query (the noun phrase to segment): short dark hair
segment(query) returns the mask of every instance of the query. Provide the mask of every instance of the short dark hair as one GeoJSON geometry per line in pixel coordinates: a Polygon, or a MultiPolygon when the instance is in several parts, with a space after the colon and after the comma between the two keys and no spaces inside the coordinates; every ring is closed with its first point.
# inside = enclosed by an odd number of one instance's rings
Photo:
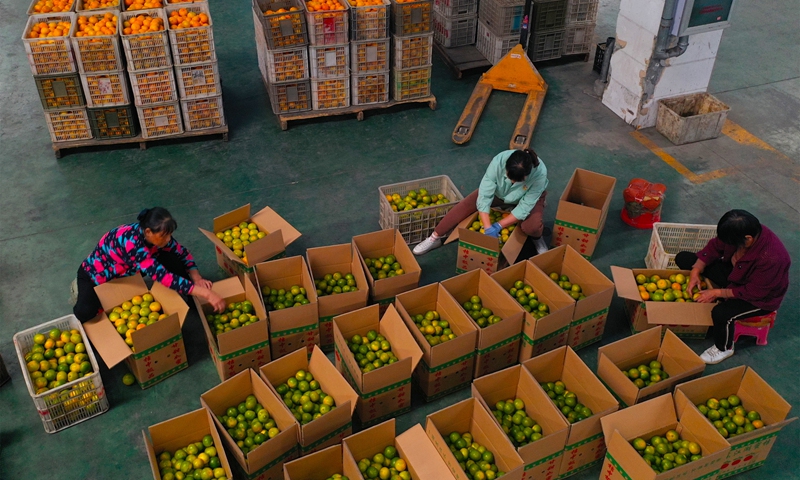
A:
{"type": "Polygon", "coordinates": [[[152,207],[154,208],[145,209],[140,212],[137,218],[140,224],[142,231],[149,229],[154,233],[163,233],[172,234],[177,228],[177,223],[171,215],[169,211],[161,207],[152,207]]]}
{"type": "Polygon", "coordinates": [[[506,162],[506,172],[509,179],[515,182],[519,182],[522,181],[531,173],[532,169],[538,167],[539,161],[537,154],[531,149],[525,149],[523,150],[515,150],[509,157],[506,162]]]}
{"type": "Polygon", "coordinates": [[[754,238],[761,233],[762,229],[760,222],[754,215],[744,210],[733,209],[724,214],[720,220],[717,227],[717,236],[723,243],[739,247],[744,246],[745,242],[745,237],[749,235],[754,238]]]}

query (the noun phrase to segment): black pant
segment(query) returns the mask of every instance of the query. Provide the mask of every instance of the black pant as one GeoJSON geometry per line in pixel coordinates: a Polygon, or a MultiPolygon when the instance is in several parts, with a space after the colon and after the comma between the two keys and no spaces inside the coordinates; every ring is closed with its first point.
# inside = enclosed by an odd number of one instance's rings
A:
{"type": "MultiPolygon", "coordinates": [[[[77,301],[73,308],[73,312],[77,319],[83,323],[96,317],[102,309],[100,301],[95,292],[94,288],[96,284],[83,268],[79,267],[77,273],[77,291],[78,289],[77,301]]],[[[188,279],[189,277],[187,268],[179,256],[171,252],[158,252],[155,259],[171,273],[188,279]]]]}
{"type": "MultiPolygon", "coordinates": [[[[720,301],[712,310],[713,327],[712,331],[715,345],[721,351],[733,348],[733,342],[735,326],[735,321],[771,313],[766,310],[760,309],[748,302],[737,298],[728,298],[720,301]]],[[[723,262],[715,261],[705,267],[703,275],[720,288],[726,288],[729,283],[728,278],[734,266],[728,261],[723,262]]],[[[697,259],[697,254],[690,252],[681,252],[676,255],[675,261],[677,266],[683,270],[691,270],[697,259]]]]}

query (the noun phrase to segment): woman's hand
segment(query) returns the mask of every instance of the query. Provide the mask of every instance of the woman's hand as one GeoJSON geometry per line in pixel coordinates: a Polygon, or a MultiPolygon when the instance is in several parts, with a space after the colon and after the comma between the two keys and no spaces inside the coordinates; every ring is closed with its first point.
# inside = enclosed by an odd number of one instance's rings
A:
{"type": "Polygon", "coordinates": [[[189,274],[193,283],[203,288],[210,289],[212,288],[212,282],[203,278],[202,277],[197,269],[190,269],[189,274]]]}
{"type": "Polygon", "coordinates": [[[222,312],[226,308],[226,304],[224,300],[220,295],[208,288],[200,286],[196,283],[192,291],[192,295],[205,299],[206,303],[210,304],[217,313],[222,312]]]}
{"type": "Polygon", "coordinates": [[[699,295],[695,301],[699,303],[712,303],[718,298],[722,297],[722,292],[718,289],[713,289],[709,290],[701,291],[699,295]]]}
{"type": "Polygon", "coordinates": [[[686,290],[693,293],[696,286],[699,290],[702,285],[701,273],[700,269],[694,268],[691,270],[689,282],[686,290]]]}
{"type": "Polygon", "coordinates": [[[501,231],[503,227],[498,223],[493,223],[489,228],[484,230],[484,234],[495,238],[498,238],[501,231]]]}

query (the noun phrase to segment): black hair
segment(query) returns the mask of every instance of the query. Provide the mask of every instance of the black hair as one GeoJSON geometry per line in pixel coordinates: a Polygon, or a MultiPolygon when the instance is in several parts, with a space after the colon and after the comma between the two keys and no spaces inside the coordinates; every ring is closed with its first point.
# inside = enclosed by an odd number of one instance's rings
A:
{"type": "Polygon", "coordinates": [[[506,172],[509,179],[515,182],[523,181],[531,172],[535,168],[539,166],[539,160],[537,154],[531,149],[525,149],[523,150],[515,150],[506,161],[506,172]]]}
{"type": "Polygon", "coordinates": [[[137,218],[140,224],[142,231],[149,228],[154,233],[161,233],[172,234],[177,228],[177,223],[171,215],[169,211],[161,207],[152,207],[154,208],[145,209],[140,212],[137,218]]]}
{"type": "Polygon", "coordinates": [[[717,236],[719,240],[726,244],[741,247],[745,245],[745,236],[750,236],[754,238],[761,233],[762,229],[760,222],[754,215],[744,210],[735,209],[724,214],[720,220],[717,227],[717,236]]]}

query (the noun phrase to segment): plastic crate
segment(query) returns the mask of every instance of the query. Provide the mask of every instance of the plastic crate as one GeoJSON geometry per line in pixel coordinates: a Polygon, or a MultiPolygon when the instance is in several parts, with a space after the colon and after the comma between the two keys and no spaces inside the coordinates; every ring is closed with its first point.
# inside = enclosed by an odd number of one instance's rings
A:
{"type": "Polygon", "coordinates": [[[170,5],[177,4],[175,5],[190,3],[207,3],[207,0],[165,0],[166,4],[170,5]]]}
{"type": "Polygon", "coordinates": [[[340,45],[309,46],[308,51],[311,79],[336,78],[349,75],[350,56],[349,45],[347,43],[340,45]]]}
{"type": "Polygon", "coordinates": [[[217,61],[213,33],[213,24],[207,3],[192,3],[190,4],[177,4],[168,6],[164,9],[168,18],[172,12],[183,9],[196,14],[204,14],[208,16],[208,26],[168,30],[174,65],[179,66],[213,62],[217,61]]]}
{"type": "Polygon", "coordinates": [[[563,47],[565,36],[565,30],[534,34],[529,38],[529,42],[528,54],[533,62],[560,58],[563,47]]]}
{"type": "Polygon", "coordinates": [[[312,106],[311,97],[311,87],[309,79],[301,81],[278,83],[273,83],[269,85],[269,96],[274,114],[282,114],[306,111],[311,110],[312,106]]]}
{"type": "Polygon", "coordinates": [[[135,137],[138,133],[138,127],[135,116],[135,111],[133,105],[124,105],[126,106],[113,107],[91,108],[87,109],[88,116],[94,138],[98,140],[109,140],[113,139],[135,137]]]}
{"type": "Polygon", "coordinates": [[[432,65],[433,43],[433,32],[427,34],[404,36],[393,36],[394,52],[394,67],[401,69],[432,65]]]}
{"type": "Polygon", "coordinates": [[[394,18],[392,25],[392,30],[394,34],[399,35],[420,34],[433,31],[433,0],[400,1],[396,0],[392,0],[392,14],[394,18]]]}
{"type": "Polygon", "coordinates": [[[280,49],[308,44],[308,38],[307,25],[305,17],[305,8],[303,2],[299,0],[279,0],[275,1],[263,0],[254,0],[254,11],[263,30],[264,37],[269,49],[280,49]],[[288,10],[287,12],[266,14],[265,12],[275,12],[280,9],[288,10]],[[295,11],[288,11],[294,7],[295,11]]]}
{"type": "Polygon", "coordinates": [[[477,14],[478,8],[478,0],[434,0],[434,10],[447,17],[463,16],[477,14]]]}
{"type": "Polygon", "coordinates": [[[647,254],[644,260],[648,269],[679,269],[675,262],[675,257],[679,252],[686,251],[696,253],[703,249],[710,240],[717,236],[717,225],[689,224],[656,222],[653,227],[647,254]]]}
{"type": "Polygon", "coordinates": [[[119,17],[120,23],[118,29],[120,33],[127,61],[127,68],[130,72],[161,68],[172,67],[172,62],[167,31],[151,32],[127,35],[123,31],[123,23],[131,18],[141,14],[147,14],[160,17],[163,21],[166,29],[169,25],[163,9],[150,9],[122,12],[119,17]]]}
{"type": "Polygon", "coordinates": [[[262,20],[263,16],[257,8],[253,8],[254,36],[255,38],[258,67],[264,82],[268,82],[267,61],[266,53],[268,49],[263,27],[262,20]]]}
{"type": "MultiPolygon", "coordinates": [[[[40,13],[34,10],[34,8],[39,0],[32,0],[30,5],[27,11],[27,15],[29,16],[33,15],[40,14],[40,13]]],[[[74,12],[75,10],[76,4],[74,0],[70,3],[70,4],[66,11],[67,12],[52,12],[55,13],[61,13],[74,12]]]]}
{"type": "Polygon", "coordinates": [[[514,35],[499,37],[492,32],[480,19],[478,22],[476,45],[477,50],[493,65],[501,59],[515,46],[519,43],[519,35],[514,35]]]}
{"type": "MultiPolygon", "coordinates": [[[[76,37],[74,32],[71,39],[76,63],[80,73],[90,73],[118,71],[123,69],[122,54],[120,47],[119,34],[84,37],[76,37]]],[[[92,11],[90,15],[100,15],[111,12],[119,19],[120,11],[105,9],[92,11]]],[[[78,17],[88,16],[86,13],[78,17]]],[[[78,30],[76,17],[76,32],[78,30]]]]}
{"type": "Polygon", "coordinates": [[[309,78],[309,67],[308,48],[304,46],[279,50],[269,50],[265,51],[265,59],[267,78],[270,83],[291,81],[296,80],[301,80],[309,78]]]}
{"type": "Polygon", "coordinates": [[[68,315],[20,332],[14,335],[13,340],[17,355],[28,390],[42,421],[46,433],[54,433],[106,412],[109,406],[96,359],[91,345],[81,324],[74,315],[68,315]],[[92,367],[93,373],[37,395],[29,374],[26,369],[25,353],[33,346],[33,337],[38,333],[46,333],[54,328],[65,330],[77,329],[83,338],[87,356],[92,367]]]}
{"type": "Polygon", "coordinates": [[[575,25],[596,24],[599,0],[568,0],[567,15],[566,21],[568,25],[575,25]]]}
{"type": "Polygon", "coordinates": [[[171,68],[160,69],[129,73],[135,103],[137,107],[160,103],[171,102],[178,100],[177,90],[172,67],[171,68]]]}
{"type": "Polygon", "coordinates": [[[181,100],[181,108],[183,113],[184,123],[186,131],[192,131],[223,127],[226,123],[223,107],[222,95],[213,97],[189,100],[181,100]]]}
{"type": "Polygon", "coordinates": [[[205,98],[222,94],[221,85],[217,63],[213,62],[211,63],[186,66],[178,66],[174,67],[176,81],[178,88],[179,98],[184,99],[205,98]]]}
{"type": "Polygon", "coordinates": [[[116,5],[110,5],[103,7],[99,7],[91,8],[90,5],[87,5],[89,2],[85,0],[77,0],[76,5],[76,12],[92,12],[103,11],[111,9],[118,11],[122,10],[122,0],[116,0],[116,5]]]}
{"type": "Polygon", "coordinates": [[[389,101],[389,80],[390,74],[388,73],[374,73],[363,75],[353,75],[351,79],[352,87],[352,105],[365,105],[370,104],[385,103],[389,101]]]}
{"type": "Polygon", "coordinates": [[[41,102],[44,110],[64,109],[64,108],[85,106],[85,101],[78,74],[65,74],[67,75],[45,76],[34,77],[41,102]]]}
{"type": "Polygon", "coordinates": [[[350,106],[350,76],[345,77],[330,79],[311,79],[312,99],[312,110],[324,110],[342,108],[350,106]]]}
{"type": "Polygon", "coordinates": [[[86,97],[86,102],[88,107],[105,107],[126,105],[131,102],[125,71],[115,72],[93,74],[81,74],[81,80],[86,97]]]}
{"type": "Polygon", "coordinates": [[[435,11],[434,16],[434,39],[441,45],[445,47],[454,47],[475,44],[477,24],[478,19],[477,15],[470,15],[462,17],[448,18],[435,11]]]}
{"type": "Polygon", "coordinates": [[[92,139],[92,133],[87,114],[86,107],[68,109],[48,111],[44,112],[46,121],[51,137],[53,143],[92,139]]]}
{"type": "Polygon", "coordinates": [[[533,20],[531,26],[533,33],[541,33],[561,29],[565,27],[567,15],[567,4],[568,0],[548,0],[544,1],[538,1],[533,3],[533,20]]]}
{"type": "Polygon", "coordinates": [[[384,40],[375,40],[357,41],[351,42],[351,69],[353,75],[359,75],[369,73],[381,73],[388,72],[390,68],[390,39],[384,40]]]}
{"type": "Polygon", "coordinates": [[[479,4],[479,18],[498,36],[505,36],[515,34],[520,35],[524,13],[524,8],[525,0],[481,0],[479,4]]]}
{"type": "Polygon", "coordinates": [[[431,75],[432,67],[419,67],[395,70],[393,77],[393,100],[405,100],[428,97],[431,93],[431,75]]]}
{"type": "Polygon", "coordinates": [[[447,174],[433,177],[388,185],[379,187],[379,222],[382,229],[398,229],[402,235],[407,244],[416,244],[429,237],[443,217],[464,198],[447,174]],[[418,190],[423,187],[431,194],[442,194],[448,199],[449,203],[400,212],[394,212],[385,195],[399,194],[403,198],[410,190],[418,190]]]}
{"type": "Polygon", "coordinates": [[[137,112],[142,133],[142,138],[156,138],[184,133],[183,124],[181,119],[180,108],[178,102],[153,105],[141,107],[137,107],[137,112]]]}
{"type": "Polygon", "coordinates": [[[603,42],[596,45],[595,55],[593,63],[593,71],[600,73],[602,69],[603,64],[606,51],[607,43],[603,42]]]}
{"type": "Polygon", "coordinates": [[[388,38],[390,22],[390,6],[391,4],[389,0],[381,0],[382,5],[355,6],[350,2],[345,0],[348,4],[350,20],[350,38],[355,41],[366,40],[376,40],[388,38]]]}
{"type": "Polygon", "coordinates": [[[563,53],[563,55],[588,54],[594,37],[595,25],[582,25],[574,26],[568,25],[566,29],[563,53]]]}
{"type": "Polygon", "coordinates": [[[28,18],[22,38],[33,75],[52,75],[76,72],[76,65],[73,57],[72,44],[69,37],[73,34],[75,27],[75,13],[59,13],[57,14],[49,14],[33,15],[28,18]],[[71,28],[67,35],[61,37],[35,38],[27,38],[35,23],[46,22],[63,22],[71,22],[71,28]]]}
{"type": "Polygon", "coordinates": [[[349,31],[348,10],[346,2],[343,5],[345,10],[310,12],[306,10],[306,18],[308,26],[308,31],[309,41],[311,45],[330,45],[343,44],[349,42],[349,31]]]}

